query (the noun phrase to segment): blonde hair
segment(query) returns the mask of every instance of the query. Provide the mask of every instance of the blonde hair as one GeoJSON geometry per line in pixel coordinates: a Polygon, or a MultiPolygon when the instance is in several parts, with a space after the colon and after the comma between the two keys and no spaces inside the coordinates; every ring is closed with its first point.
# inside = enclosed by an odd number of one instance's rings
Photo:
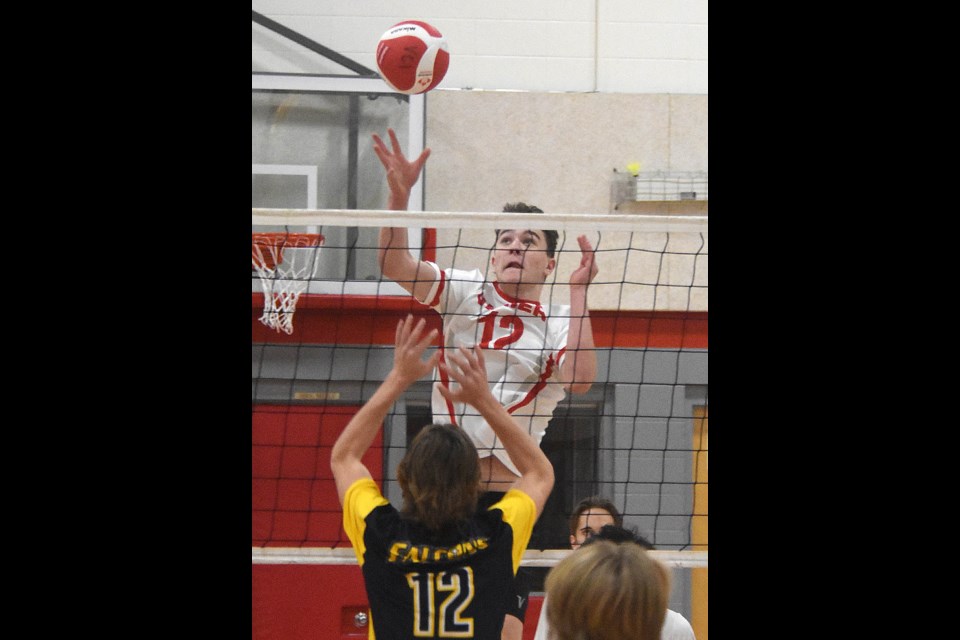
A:
{"type": "Polygon", "coordinates": [[[619,544],[604,540],[596,540],[565,557],[548,574],[545,587],[549,603],[547,614],[552,640],[659,640],[670,594],[670,581],[668,569],[636,544],[619,544]]]}

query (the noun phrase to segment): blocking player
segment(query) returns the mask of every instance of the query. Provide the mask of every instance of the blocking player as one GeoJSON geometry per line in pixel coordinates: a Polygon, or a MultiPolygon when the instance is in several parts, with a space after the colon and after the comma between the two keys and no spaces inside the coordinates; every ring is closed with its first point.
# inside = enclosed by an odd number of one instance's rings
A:
{"type": "Polygon", "coordinates": [[[553,468],[546,456],[492,394],[487,383],[483,350],[462,348],[446,354],[445,362],[439,363],[439,352],[423,361],[425,350],[436,339],[437,329],[424,333],[425,320],[409,316],[397,324],[393,367],[374,394],[348,423],[331,451],[331,466],[343,512],[343,523],[363,573],[370,610],[370,638],[407,640],[413,637],[466,637],[493,640],[500,639],[509,592],[534,525],[555,483],[553,468]],[[477,450],[461,428],[448,424],[427,425],[415,438],[398,467],[397,477],[403,496],[403,507],[398,510],[383,497],[362,459],[391,408],[408,387],[438,365],[452,383],[440,391],[448,401],[468,403],[482,415],[504,445],[521,474],[502,499],[488,509],[476,508],[482,488],[477,450]]]}

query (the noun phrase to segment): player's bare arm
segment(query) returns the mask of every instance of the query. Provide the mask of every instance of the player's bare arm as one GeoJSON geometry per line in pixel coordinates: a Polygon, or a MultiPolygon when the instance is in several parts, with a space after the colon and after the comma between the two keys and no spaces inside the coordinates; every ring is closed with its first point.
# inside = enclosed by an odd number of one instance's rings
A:
{"type": "Polygon", "coordinates": [[[439,351],[426,360],[422,359],[424,352],[434,341],[438,334],[436,328],[424,333],[426,322],[424,318],[415,321],[411,314],[399,322],[396,331],[393,367],[371,398],[351,419],[338,438],[331,451],[331,467],[341,505],[349,487],[359,479],[372,476],[362,461],[362,457],[370,447],[386,416],[394,403],[408,387],[421,378],[430,374],[439,359],[439,351]]]}
{"type": "Polygon", "coordinates": [[[581,235],[577,239],[581,252],[581,260],[579,266],[570,274],[570,300],[571,314],[567,345],[567,350],[561,369],[561,377],[567,389],[572,393],[582,394],[589,390],[596,378],[597,368],[597,361],[592,326],[589,314],[587,295],[589,285],[595,278],[598,272],[594,249],[585,235],[581,235]]]}
{"type": "MultiPolygon", "coordinates": [[[[409,293],[420,300],[428,293],[437,277],[435,271],[410,253],[407,228],[389,227],[380,229],[379,238],[378,263],[384,276],[393,280],[409,293]]],[[[404,155],[395,132],[391,127],[388,131],[392,149],[388,148],[380,136],[373,134],[374,150],[386,170],[387,181],[390,189],[388,210],[408,210],[410,191],[419,178],[421,171],[430,153],[430,149],[426,147],[417,159],[411,162],[404,155]]]]}
{"type": "Polygon", "coordinates": [[[482,349],[461,347],[456,351],[448,352],[445,363],[439,364],[456,384],[456,387],[438,387],[445,398],[452,402],[466,402],[478,410],[502,442],[507,453],[521,474],[513,486],[533,498],[539,516],[553,487],[554,481],[554,471],[551,463],[542,450],[517,423],[490,391],[482,349]]]}

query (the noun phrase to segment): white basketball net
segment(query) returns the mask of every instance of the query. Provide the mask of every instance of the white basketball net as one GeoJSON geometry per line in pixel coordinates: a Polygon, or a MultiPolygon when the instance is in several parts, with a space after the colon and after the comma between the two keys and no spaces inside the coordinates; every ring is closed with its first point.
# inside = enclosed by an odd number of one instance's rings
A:
{"type": "Polygon", "coordinates": [[[293,318],[300,295],[306,291],[310,279],[315,277],[319,261],[319,255],[324,239],[321,234],[298,234],[265,233],[253,234],[252,253],[252,265],[259,275],[264,297],[264,307],[260,322],[277,331],[293,334],[293,318]]]}

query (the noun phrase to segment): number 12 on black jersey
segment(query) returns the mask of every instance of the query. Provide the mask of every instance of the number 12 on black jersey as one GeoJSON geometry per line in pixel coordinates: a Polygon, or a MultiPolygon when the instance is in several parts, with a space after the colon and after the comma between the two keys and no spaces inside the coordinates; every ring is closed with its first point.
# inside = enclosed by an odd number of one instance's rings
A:
{"type": "Polygon", "coordinates": [[[472,568],[467,566],[439,572],[418,572],[406,574],[408,585],[413,591],[413,633],[415,637],[461,638],[473,636],[474,622],[473,617],[462,617],[463,612],[473,599],[475,593],[472,568]]]}

